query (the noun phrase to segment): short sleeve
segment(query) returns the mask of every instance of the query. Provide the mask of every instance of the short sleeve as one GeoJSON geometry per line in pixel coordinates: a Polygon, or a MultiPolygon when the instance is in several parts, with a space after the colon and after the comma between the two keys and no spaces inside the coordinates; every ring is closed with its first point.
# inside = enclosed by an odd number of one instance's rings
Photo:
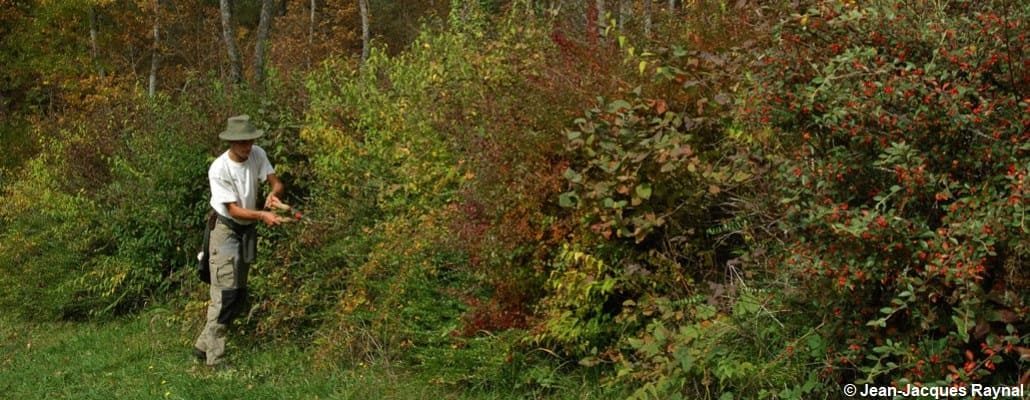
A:
{"type": "Polygon", "coordinates": [[[213,177],[209,177],[212,197],[211,204],[222,204],[236,202],[240,201],[232,186],[231,182],[219,177],[211,176],[213,177]]]}

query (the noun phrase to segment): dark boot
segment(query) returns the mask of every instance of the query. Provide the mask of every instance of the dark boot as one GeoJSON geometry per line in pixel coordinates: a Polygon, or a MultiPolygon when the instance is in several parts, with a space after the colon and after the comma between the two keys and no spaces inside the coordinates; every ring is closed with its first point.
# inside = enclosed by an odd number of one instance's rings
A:
{"type": "Polygon", "coordinates": [[[206,362],[207,357],[206,356],[206,352],[203,351],[195,347],[193,350],[193,354],[197,359],[198,361],[202,362],[206,362]]]}

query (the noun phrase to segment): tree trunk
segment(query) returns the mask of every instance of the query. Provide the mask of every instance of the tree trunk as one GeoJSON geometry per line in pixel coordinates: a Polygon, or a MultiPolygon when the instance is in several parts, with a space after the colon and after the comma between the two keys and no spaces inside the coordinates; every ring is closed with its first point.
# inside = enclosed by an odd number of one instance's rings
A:
{"type": "Polygon", "coordinates": [[[597,18],[597,24],[599,32],[603,33],[607,25],[607,21],[605,4],[605,0],[596,0],[597,18]]]}
{"type": "Polygon", "coordinates": [[[626,0],[618,0],[618,19],[617,26],[620,33],[622,32],[626,19],[627,12],[626,7],[626,0]]]}
{"type": "Polygon", "coordinates": [[[669,0],[668,3],[668,10],[670,13],[674,13],[675,11],[675,0],[669,0]]]}
{"type": "Polygon", "coordinates": [[[309,47],[313,45],[313,41],[316,28],[317,20],[317,0],[310,0],[309,31],[309,47]]]}
{"type": "Polygon", "coordinates": [[[591,47],[596,46],[599,36],[599,28],[597,23],[600,19],[597,12],[596,2],[594,3],[587,3],[585,11],[584,19],[586,26],[586,31],[587,39],[591,47]]]}
{"type": "Polygon", "coordinates": [[[310,0],[310,16],[308,45],[307,60],[308,67],[310,68],[311,64],[311,59],[314,46],[314,36],[317,22],[316,17],[317,4],[317,0],[310,0]]]}
{"type": "Polygon", "coordinates": [[[368,3],[367,0],[359,0],[359,4],[362,28],[362,47],[361,62],[363,65],[368,58],[370,50],[369,48],[370,44],[369,17],[368,3]]]}
{"type": "Polygon", "coordinates": [[[99,25],[99,16],[98,18],[96,7],[93,6],[89,8],[89,24],[90,34],[91,56],[92,61],[97,71],[99,77],[104,78],[105,76],[105,72],[99,60],[99,50],[97,41],[99,25]]]}
{"type": "Polygon", "coordinates": [[[652,0],[644,0],[645,25],[644,28],[645,36],[650,38],[652,29],[652,0]]]}
{"type": "Polygon", "coordinates": [[[153,40],[152,57],[148,85],[148,96],[152,98],[155,96],[157,84],[157,73],[159,68],[160,56],[160,49],[161,45],[160,40],[160,0],[153,0],[153,9],[154,13],[153,28],[153,40]]]}
{"type": "Polygon", "coordinates": [[[232,13],[229,0],[220,0],[220,5],[222,29],[223,39],[225,43],[230,65],[229,76],[230,82],[234,85],[238,85],[242,83],[242,63],[234,35],[235,30],[232,21],[232,13]]]}
{"type": "Polygon", "coordinates": [[[254,68],[255,78],[255,82],[258,88],[263,88],[266,75],[265,71],[266,59],[266,49],[268,45],[268,40],[274,16],[275,0],[262,0],[262,4],[255,48],[254,68]]]}

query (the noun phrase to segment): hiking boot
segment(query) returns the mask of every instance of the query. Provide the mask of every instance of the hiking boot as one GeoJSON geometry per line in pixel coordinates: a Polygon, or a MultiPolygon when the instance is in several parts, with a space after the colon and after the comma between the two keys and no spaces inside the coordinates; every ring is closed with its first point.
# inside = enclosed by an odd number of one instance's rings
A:
{"type": "Polygon", "coordinates": [[[206,352],[203,351],[195,347],[193,350],[193,354],[198,361],[202,362],[206,362],[207,357],[206,356],[206,352]]]}

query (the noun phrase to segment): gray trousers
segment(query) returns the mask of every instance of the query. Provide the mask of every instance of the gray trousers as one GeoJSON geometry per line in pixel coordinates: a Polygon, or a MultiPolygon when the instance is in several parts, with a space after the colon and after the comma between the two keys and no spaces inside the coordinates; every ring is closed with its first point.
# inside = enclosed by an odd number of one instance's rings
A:
{"type": "Polygon", "coordinates": [[[206,323],[195,343],[195,348],[206,353],[206,365],[215,365],[223,362],[226,342],[226,331],[230,323],[247,308],[247,279],[249,264],[240,259],[241,237],[222,221],[218,221],[211,232],[209,249],[210,255],[210,300],[207,310],[206,323]]]}

